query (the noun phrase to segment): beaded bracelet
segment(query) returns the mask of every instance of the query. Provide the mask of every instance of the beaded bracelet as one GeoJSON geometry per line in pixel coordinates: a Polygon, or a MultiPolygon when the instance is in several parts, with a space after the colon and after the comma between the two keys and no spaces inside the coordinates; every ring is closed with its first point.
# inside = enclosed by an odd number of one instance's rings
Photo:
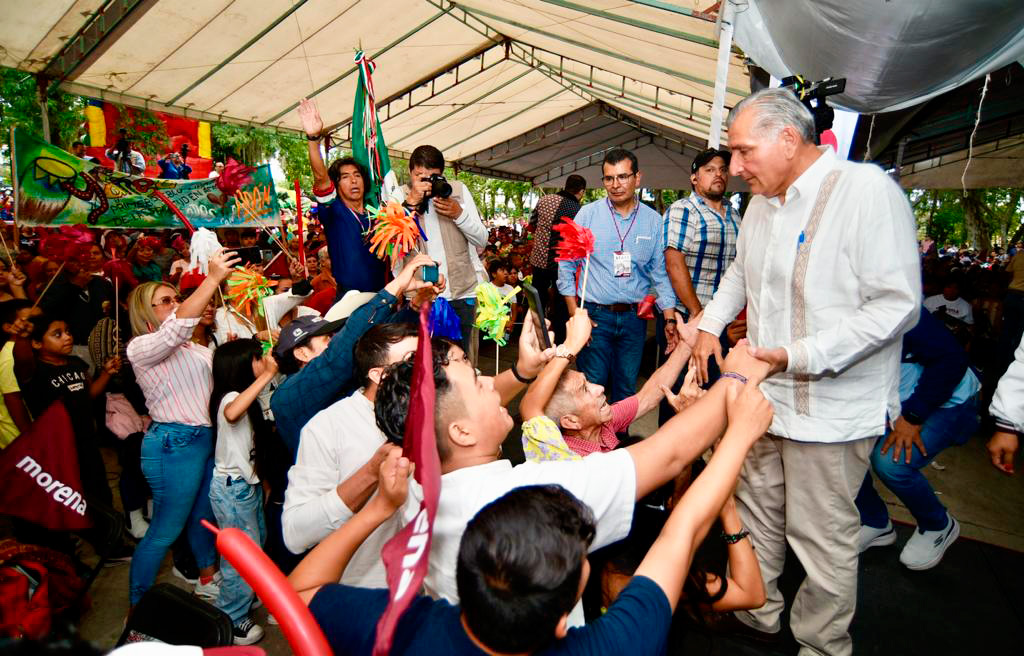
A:
{"type": "Polygon", "coordinates": [[[748,383],[748,379],[744,376],[736,372],[728,371],[726,372],[722,372],[721,375],[722,378],[732,378],[737,380],[744,384],[748,383]]]}
{"type": "Polygon", "coordinates": [[[728,544],[732,545],[749,536],[750,534],[749,530],[745,529],[741,529],[738,533],[731,534],[725,533],[723,530],[720,536],[722,540],[728,544]]]}

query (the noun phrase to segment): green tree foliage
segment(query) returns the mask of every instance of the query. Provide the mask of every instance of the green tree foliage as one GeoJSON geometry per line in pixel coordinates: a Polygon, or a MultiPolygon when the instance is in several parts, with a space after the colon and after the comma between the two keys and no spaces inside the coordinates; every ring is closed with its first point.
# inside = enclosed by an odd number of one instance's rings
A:
{"type": "MultiPolygon", "coordinates": [[[[3,166],[0,172],[5,184],[9,184],[10,178],[9,149],[10,128],[16,126],[42,137],[42,123],[35,78],[31,75],[11,68],[0,67],[0,138],[3,166]]],[[[71,143],[84,137],[84,101],[79,97],[57,91],[50,94],[48,101],[48,113],[52,142],[64,148],[69,148],[71,143]]]]}
{"type": "Polygon", "coordinates": [[[987,249],[994,245],[1006,246],[1010,241],[1019,241],[1023,236],[1024,203],[1022,205],[1022,191],[1018,188],[997,187],[993,188],[968,190],[965,195],[962,190],[911,190],[908,194],[916,216],[920,236],[932,238],[941,245],[969,245],[974,248],[987,249]]]}
{"type": "MultiPolygon", "coordinates": [[[[118,128],[126,130],[126,138],[143,154],[162,157],[170,150],[170,141],[164,121],[151,112],[144,110],[127,107],[120,107],[120,119],[118,128]]],[[[114,145],[108,143],[108,147],[114,145]]]]}
{"type": "MultiPolygon", "coordinates": [[[[3,142],[7,143],[10,127],[15,126],[29,130],[39,136],[43,136],[41,114],[38,101],[36,80],[32,75],[10,68],[0,67],[0,128],[3,132],[3,142]]],[[[85,104],[82,98],[54,90],[48,97],[48,114],[53,144],[66,148],[74,141],[84,138],[84,110],[85,104]]]]}
{"type": "Polygon", "coordinates": [[[212,141],[212,153],[214,161],[226,161],[229,156],[248,166],[255,166],[268,162],[274,155],[278,158],[287,179],[284,183],[290,187],[293,179],[299,179],[303,189],[310,190],[313,184],[312,174],[308,163],[307,142],[302,136],[266,128],[250,127],[232,124],[213,124],[211,129],[212,141]]]}

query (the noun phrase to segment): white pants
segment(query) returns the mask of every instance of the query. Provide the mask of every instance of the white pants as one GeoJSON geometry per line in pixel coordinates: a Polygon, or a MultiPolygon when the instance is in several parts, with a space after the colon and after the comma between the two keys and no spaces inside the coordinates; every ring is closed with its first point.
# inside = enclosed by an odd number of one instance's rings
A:
{"type": "Polygon", "coordinates": [[[800,655],[823,654],[842,656],[852,655],[852,642],[848,630],[856,607],[859,519],[855,499],[869,466],[869,457],[877,437],[835,444],[802,442],[766,435],[753,446],[744,462],[736,495],[740,515],[745,527],[750,531],[765,584],[766,604],[760,609],[735,613],[739,620],[762,631],[776,632],[781,629],[780,617],[784,607],[784,600],[778,588],[778,579],[783,569],[788,541],[806,571],[806,578],[797,592],[790,615],[791,630],[801,646],[800,655]]]}

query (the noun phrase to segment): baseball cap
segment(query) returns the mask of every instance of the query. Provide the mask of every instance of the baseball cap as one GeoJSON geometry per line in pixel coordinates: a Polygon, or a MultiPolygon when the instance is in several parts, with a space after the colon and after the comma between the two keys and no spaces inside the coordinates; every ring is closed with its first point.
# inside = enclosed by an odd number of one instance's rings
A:
{"type": "Polygon", "coordinates": [[[709,148],[702,151],[696,155],[691,165],[691,173],[696,173],[698,169],[702,167],[716,157],[721,157],[727,167],[730,163],[731,157],[731,153],[724,149],[719,149],[709,148]]]}
{"type": "Polygon", "coordinates": [[[333,333],[342,328],[346,320],[329,321],[319,316],[302,316],[295,319],[282,329],[278,343],[275,347],[274,354],[278,357],[284,357],[295,348],[307,340],[315,336],[333,333]]]}

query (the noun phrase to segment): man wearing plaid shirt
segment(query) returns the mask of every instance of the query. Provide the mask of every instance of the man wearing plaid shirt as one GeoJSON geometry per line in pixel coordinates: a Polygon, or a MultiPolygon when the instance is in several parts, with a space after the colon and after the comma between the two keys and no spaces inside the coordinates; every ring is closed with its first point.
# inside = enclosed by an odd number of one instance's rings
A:
{"type": "Polygon", "coordinates": [[[736,255],[736,240],[739,229],[739,217],[730,204],[724,201],[731,153],[725,150],[707,149],[696,156],[691,166],[691,183],[694,191],[688,197],[672,203],[664,218],[664,232],[666,268],[679,302],[678,308],[691,316],[697,315],[711,299],[722,277],[736,255]]]}
{"type": "MultiPolygon", "coordinates": [[[[722,277],[736,256],[736,241],[739,229],[739,215],[724,198],[729,172],[730,152],[723,150],[707,149],[697,155],[691,165],[691,183],[693,190],[690,195],[673,203],[665,214],[663,222],[666,268],[678,301],[677,307],[687,318],[695,316],[713,296],[722,277]]],[[[734,322],[722,335],[723,354],[729,350],[728,337],[744,329],[740,322],[734,322]]],[[[675,410],[664,400],[659,407],[659,426],[675,415],[675,410]]],[[[674,392],[678,393],[686,373],[685,368],[673,388],[674,392]]],[[[711,380],[716,380],[718,372],[714,370],[711,380]]]]}

